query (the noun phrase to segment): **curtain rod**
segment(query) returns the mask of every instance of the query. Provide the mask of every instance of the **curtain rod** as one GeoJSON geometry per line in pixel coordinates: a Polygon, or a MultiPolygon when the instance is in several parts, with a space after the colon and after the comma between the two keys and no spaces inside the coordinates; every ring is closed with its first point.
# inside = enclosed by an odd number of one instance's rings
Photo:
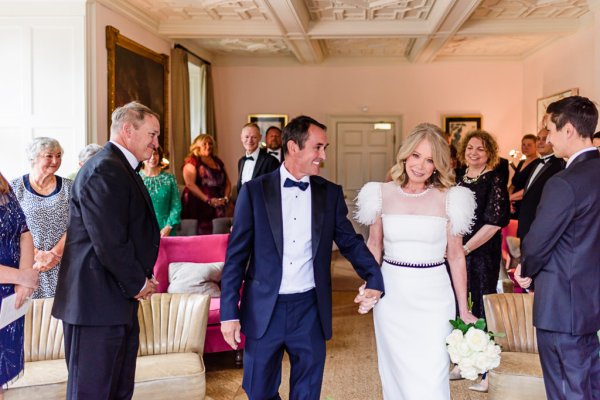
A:
{"type": "Polygon", "coordinates": [[[199,56],[182,45],[180,44],[175,44],[174,48],[178,48],[183,50],[199,59],[203,62],[209,65],[212,63],[199,56]]]}

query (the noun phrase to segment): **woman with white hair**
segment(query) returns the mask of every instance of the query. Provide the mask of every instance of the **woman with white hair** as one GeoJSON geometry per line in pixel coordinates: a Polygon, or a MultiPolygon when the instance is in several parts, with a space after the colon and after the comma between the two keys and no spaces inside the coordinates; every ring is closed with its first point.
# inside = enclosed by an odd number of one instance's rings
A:
{"type": "Polygon", "coordinates": [[[33,293],[32,298],[43,298],[54,297],[59,269],[63,252],[69,220],[69,203],[71,192],[72,180],[61,177],[55,174],[61,165],[63,150],[59,142],[53,138],[45,137],[37,137],[27,147],[26,151],[31,165],[31,172],[13,180],[10,184],[26,217],[27,224],[32,234],[34,243],[35,261],[34,268],[40,271],[39,286],[33,293]]]}

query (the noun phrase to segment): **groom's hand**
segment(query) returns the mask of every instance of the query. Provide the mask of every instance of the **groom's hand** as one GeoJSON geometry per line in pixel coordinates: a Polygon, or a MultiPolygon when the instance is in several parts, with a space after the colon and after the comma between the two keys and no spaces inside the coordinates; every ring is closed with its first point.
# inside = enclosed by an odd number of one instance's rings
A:
{"type": "Polygon", "coordinates": [[[359,303],[359,307],[358,312],[361,314],[366,314],[376,305],[379,300],[381,296],[382,292],[374,289],[366,289],[366,284],[363,284],[359,289],[359,294],[355,297],[354,302],[359,303]]]}
{"type": "Polygon", "coordinates": [[[238,350],[238,345],[241,341],[241,326],[239,321],[226,321],[221,323],[221,331],[223,335],[224,339],[234,350],[238,350]]]}

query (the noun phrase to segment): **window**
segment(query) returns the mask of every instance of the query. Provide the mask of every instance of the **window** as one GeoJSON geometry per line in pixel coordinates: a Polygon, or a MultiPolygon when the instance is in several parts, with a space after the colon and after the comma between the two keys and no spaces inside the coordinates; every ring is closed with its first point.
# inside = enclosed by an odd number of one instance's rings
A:
{"type": "Polygon", "coordinates": [[[190,100],[190,126],[191,142],[198,134],[205,133],[212,133],[207,131],[206,122],[206,65],[200,65],[193,62],[188,62],[189,76],[190,100]]]}

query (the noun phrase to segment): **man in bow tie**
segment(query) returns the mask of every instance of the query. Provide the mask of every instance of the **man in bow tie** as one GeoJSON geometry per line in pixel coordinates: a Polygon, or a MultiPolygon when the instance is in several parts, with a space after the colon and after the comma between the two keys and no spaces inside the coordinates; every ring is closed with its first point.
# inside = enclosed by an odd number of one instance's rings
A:
{"type": "Polygon", "coordinates": [[[266,149],[259,148],[261,136],[260,129],[256,123],[248,123],[242,128],[241,137],[241,141],[245,151],[245,155],[238,160],[238,171],[237,192],[239,193],[243,184],[250,180],[262,175],[276,170],[280,163],[267,153],[266,149]]]}
{"type": "Polygon", "coordinates": [[[383,279],[377,263],[367,248],[362,237],[356,233],[347,217],[347,209],[341,187],[318,176],[328,143],[324,125],[307,116],[301,116],[292,120],[283,130],[284,162],[278,170],[246,183],[239,194],[221,284],[221,327],[225,339],[235,350],[240,342],[240,330],[246,335],[243,386],[250,400],[277,399],[281,376],[281,362],[285,350],[288,354],[291,366],[289,399],[318,400],[320,395],[325,359],[325,342],[332,334],[331,254],[333,240],[344,256],[349,259],[357,272],[366,282],[365,300],[375,302],[383,292],[383,279]],[[240,289],[244,282],[242,298],[240,303],[240,289]]]}
{"type": "Polygon", "coordinates": [[[281,146],[282,142],[282,131],[278,127],[274,126],[270,126],[266,131],[265,136],[266,149],[268,154],[274,157],[281,163],[283,160],[283,150],[281,146]]]}
{"type": "Polygon", "coordinates": [[[536,210],[541,198],[543,189],[547,181],[554,175],[564,169],[565,165],[565,161],[561,158],[555,157],[552,143],[547,141],[548,131],[546,128],[546,116],[542,122],[542,128],[538,131],[536,145],[540,158],[534,161],[534,166],[529,176],[526,181],[525,188],[512,194],[510,198],[511,201],[521,200],[520,211],[518,221],[518,225],[517,236],[523,240],[528,232],[533,221],[536,215],[536,210]]]}

